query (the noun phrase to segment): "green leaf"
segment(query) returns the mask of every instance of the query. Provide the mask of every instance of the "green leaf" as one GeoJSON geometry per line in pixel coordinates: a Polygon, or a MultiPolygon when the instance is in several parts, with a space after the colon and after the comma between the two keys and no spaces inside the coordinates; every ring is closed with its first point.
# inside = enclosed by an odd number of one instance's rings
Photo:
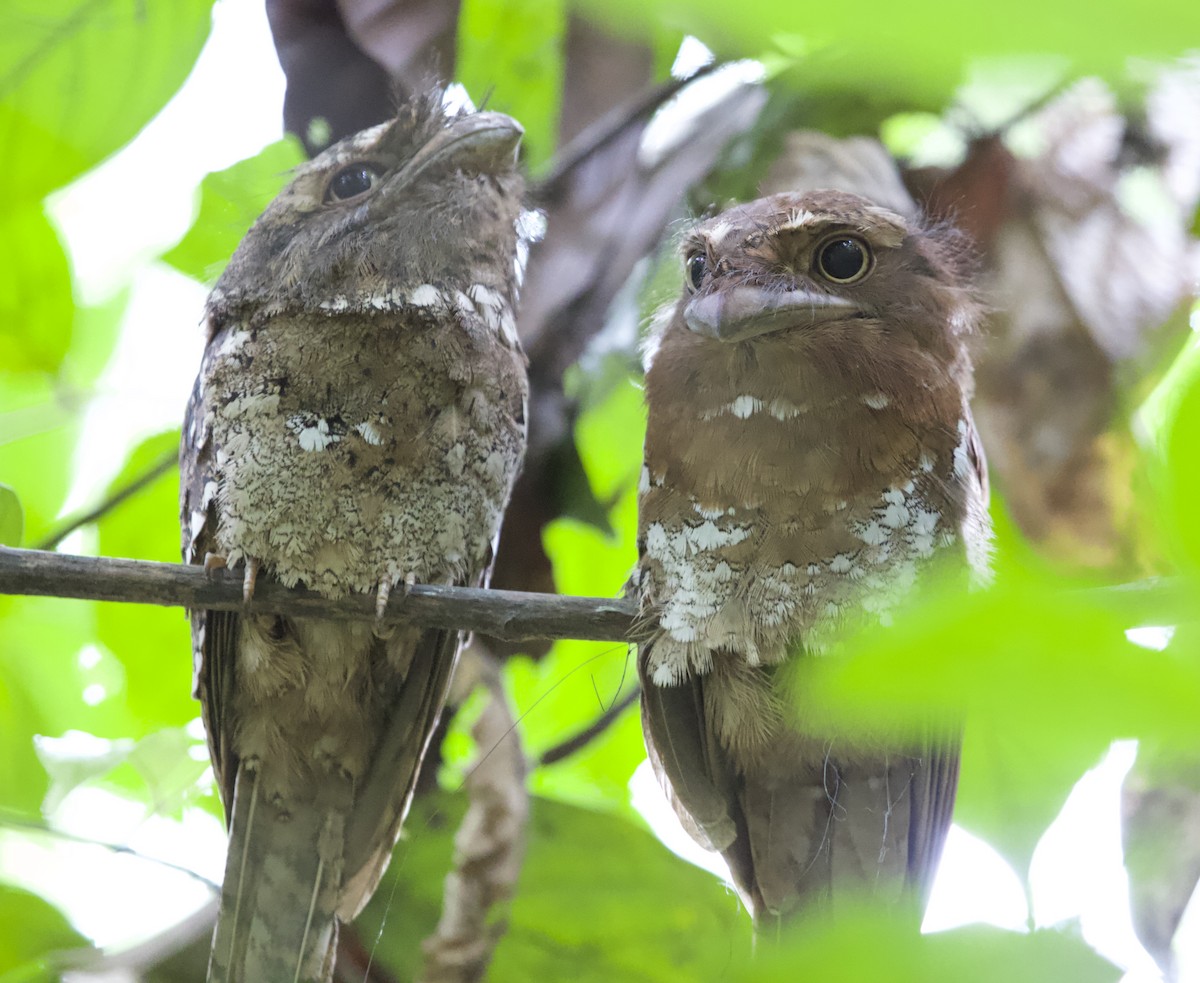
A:
{"type": "MultiPolygon", "coordinates": [[[[534,979],[635,983],[661,983],[716,978],[713,969],[728,962],[729,951],[750,951],[750,925],[737,900],[718,879],[674,857],[646,831],[620,818],[535,798],[528,830],[528,847],[505,933],[487,976],[491,983],[523,983],[534,979]]],[[[407,837],[399,844],[384,882],[358,923],[364,939],[379,939],[377,954],[399,979],[415,979],[420,959],[419,942],[433,930],[441,909],[442,885],[450,864],[453,837],[465,807],[462,797],[444,795],[416,802],[406,825],[407,837]]]]}
{"type": "Polygon", "coordinates": [[[61,912],[37,895],[0,882],[0,924],[5,928],[0,934],[0,979],[5,983],[52,983],[60,978],[60,970],[53,965],[52,958],[55,952],[90,947],[86,939],[73,929],[61,912]]]}
{"type": "Polygon", "coordinates": [[[535,171],[549,159],[555,149],[563,76],[563,46],[566,12],[564,0],[464,0],[460,8],[458,27],[457,76],[475,100],[486,99],[487,108],[507,112],[525,127],[524,153],[531,169],[535,171]]]}
{"type": "Polygon", "coordinates": [[[0,483],[0,545],[12,547],[20,547],[24,524],[24,514],[19,497],[12,488],[0,483]]]}
{"type": "Polygon", "coordinates": [[[0,161],[0,181],[9,200],[34,201],[86,171],[131,139],[161,108],[186,78],[209,32],[212,0],[166,0],[150,3],[139,0],[6,0],[0,15],[0,141],[7,149],[0,161]]]}
{"type": "Polygon", "coordinates": [[[912,740],[935,721],[950,729],[965,721],[966,745],[958,813],[960,820],[993,842],[1023,870],[1039,836],[1061,806],[1073,783],[1116,738],[1148,737],[1182,750],[1200,742],[1200,665],[1166,652],[1147,651],[1125,640],[1122,617],[1110,610],[1106,595],[1093,595],[1072,582],[1009,568],[997,588],[965,598],[949,593],[918,605],[892,628],[865,631],[847,643],[847,656],[801,659],[797,667],[797,713],[816,734],[844,734],[846,739],[912,740]]]}
{"type": "MultiPolygon", "coordinates": [[[[31,371],[55,372],[61,362],[70,342],[74,311],[68,262],[57,235],[38,204],[28,204],[7,207],[0,221],[0,240],[6,244],[5,261],[0,266],[0,372],[31,371]]],[[[4,158],[11,156],[7,149],[4,158]]]]}
{"type": "Polygon", "coordinates": [[[47,787],[47,778],[34,750],[33,736],[41,729],[42,718],[35,712],[21,675],[0,654],[0,803],[6,809],[27,817],[40,816],[40,806],[47,787]]]}
{"type": "Polygon", "coordinates": [[[84,785],[104,785],[132,795],[146,805],[147,813],[157,816],[180,816],[183,806],[198,798],[197,782],[208,766],[208,755],[193,755],[197,744],[183,728],[169,728],[152,733],[138,741],[123,739],[111,741],[96,739],[85,742],[76,737],[66,745],[46,738],[37,742],[38,754],[52,780],[52,784],[44,810],[51,814],[69,793],[84,785]]]}
{"type": "Polygon", "coordinates": [[[36,735],[57,735],[73,728],[93,728],[100,712],[83,700],[84,689],[90,681],[80,664],[80,652],[93,638],[92,606],[74,601],[37,597],[0,597],[0,804],[26,815],[37,816],[48,785],[47,776],[33,749],[36,735]]]}
{"type": "Polygon", "coordinates": [[[134,746],[134,741],[127,739],[108,741],[88,735],[90,739],[82,740],[77,736],[80,732],[76,731],[69,742],[43,737],[35,741],[38,757],[51,781],[44,808],[47,814],[52,814],[72,791],[107,774],[127,759],[134,746]]]}
{"type": "MultiPolygon", "coordinates": [[[[524,659],[512,659],[506,667],[505,676],[510,699],[516,709],[526,752],[534,761],[547,750],[577,735],[623,696],[636,679],[632,652],[624,645],[577,642],[565,642],[555,646],[550,655],[536,664],[524,659]]],[[[599,736],[557,764],[535,768],[528,782],[537,794],[582,806],[620,813],[633,821],[641,822],[631,805],[628,784],[633,772],[646,756],[637,712],[633,707],[599,736]]]]}
{"type": "MultiPolygon", "coordinates": [[[[571,519],[558,519],[544,530],[544,546],[554,565],[556,583],[561,593],[612,597],[620,592],[636,560],[636,478],[641,466],[641,437],[645,428],[645,413],[640,393],[624,374],[576,421],[575,440],[595,500],[613,503],[607,515],[611,536],[590,524],[571,519]]],[[[636,683],[632,648],[620,643],[561,641],[538,663],[512,659],[506,668],[506,677],[527,751],[534,757],[580,732],[615,703],[636,683]]],[[[535,769],[530,786],[539,794],[596,808],[615,810],[640,823],[630,804],[628,781],[646,755],[636,712],[628,712],[598,738],[557,765],[535,769]]]]}
{"type": "Polygon", "coordinates": [[[290,177],[290,171],[304,160],[303,148],[291,135],[266,146],[256,155],[236,163],[226,169],[206,175],[201,183],[199,211],[191,227],[179,243],[163,255],[164,260],[182,272],[202,282],[215,281],[251,224],[274,198],[290,177]]]}
{"type": "MultiPolygon", "coordinates": [[[[1056,931],[1017,934],[986,926],[975,926],[922,936],[900,921],[877,912],[840,909],[836,919],[803,922],[795,935],[779,943],[761,946],[755,962],[734,978],[740,983],[774,983],[798,979],[796,967],[803,967],[803,980],[886,980],[890,983],[1008,983],[1017,979],[1025,983],[1110,983],[1122,976],[1119,970],[1088,948],[1082,941],[1056,931]]],[[[724,978],[715,973],[703,979],[724,978]]]]}
{"type": "MultiPolygon", "coordinates": [[[[136,737],[160,728],[181,726],[198,714],[198,707],[191,697],[191,644],[188,618],[179,609],[125,604],[105,603],[96,605],[97,640],[116,657],[123,669],[124,704],[137,720],[136,737]]],[[[177,472],[173,466],[105,516],[98,522],[99,554],[178,563],[180,555],[177,472]]],[[[173,461],[179,444],[179,430],[171,430],[146,439],[133,450],[121,471],[113,481],[108,493],[125,487],[166,460],[173,461]]],[[[121,733],[101,730],[107,736],[121,733]]]]}
{"type": "Polygon", "coordinates": [[[1196,489],[1200,487],[1200,338],[1192,334],[1168,372],[1140,410],[1139,418],[1151,437],[1156,454],[1151,461],[1150,475],[1161,507],[1156,511],[1164,528],[1163,539],[1180,564],[1195,575],[1200,575],[1200,510],[1196,506],[1196,489]]]}
{"type": "Polygon", "coordinates": [[[995,733],[988,722],[967,723],[963,742],[959,784],[954,816],[955,822],[982,837],[1008,860],[1023,879],[1027,876],[1032,856],[1045,831],[1060,813],[1075,784],[1087,770],[1098,764],[1111,743],[1101,735],[1090,741],[1067,740],[1062,747],[1047,743],[1047,727],[1035,727],[1027,734],[1011,727],[995,733]]]}
{"type": "Polygon", "coordinates": [[[720,0],[692,0],[650,4],[636,0],[587,0],[580,6],[611,29],[634,38],[665,26],[688,31],[725,57],[755,57],[780,51],[799,60],[794,83],[820,100],[835,97],[851,102],[940,111],[965,76],[968,64],[986,58],[1067,54],[1072,72],[1100,75],[1114,82],[1122,80],[1130,57],[1161,58],[1183,55],[1200,35],[1200,7],[1188,0],[1158,0],[1135,7],[1120,0],[1104,0],[1089,7],[1085,18],[1074,4],[1017,0],[1006,5],[979,4],[966,8],[952,0],[901,5],[881,0],[823,7],[818,18],[807,5],[754,0],[733,4],[720,0]]]}
{"type": "Polygon", "coordinates": [[[24,509],[26,542],[37,543],[52,525],[69,489],[71,460],[79,428],[78,409],[61,397],[59,388],[51,378],[41,373],[4,374],[0,371],[0,480],[14,489],[20,498],[24,509]]]}

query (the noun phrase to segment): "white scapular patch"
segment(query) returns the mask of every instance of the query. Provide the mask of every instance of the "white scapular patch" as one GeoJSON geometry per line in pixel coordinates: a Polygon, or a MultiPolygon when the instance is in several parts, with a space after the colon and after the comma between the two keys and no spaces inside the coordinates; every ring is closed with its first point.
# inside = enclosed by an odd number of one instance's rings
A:
{"type": "Polygon", "coordinates": [[[320,309],[333,312],[342,312],[347,310],[350,305],[348,298],[344,295],[336,295],[327,300],[323,301],[318,305],[320,309]]]}
{"type": "Polygon", "coordinates": [[[447,467],[451,475],[456,478],[461,478],[463,473],[465,462],[466,448],[464,444],[460,442],[455,444],[446,452],[446,459],[447,467]]]}
{"type": "Polygon", "coordinates": [[[651,556],[667,564],[678,564],[682,561],[697,554],[740,543],[750,535],[750,530],[744,526],[718,527],[711,519],[695,526],[684,524],[669,532],[661,522],[650,523],[646,532],[646,549],[651,556]]]}
{"type": "Polygon", "coordinates": [[[417,307],[426,307],[445,304],[443,293],[431,284],[422,284],[412,290],[409,296],[409,305],[417,307]]]}
{"type": "Polygon", "coordinates": [[[497,331],[499,322],[499,313],[508,306],[507,301],[501,293],[483,283],[475,283],[470,286],[467,293],[483,318],[490,328],[497,331]]]}
{"type": "Polygon", "coordinates": [[[516,348],[519,344],[519,338],[515,319],[510,309],[506,307],[500,317],[500,338],[511,348],[516,348]]]}
{"type": "Polygon", "coordinates": [[[287,419],[286,425],[297,437],[299,445],[304,451],[311,452],[321,451],[341,439],[341,435],[331,432],[328,422],[324,419],[305,415],[293,415],[287,419]]]}
{"type": "Polygon", "coordinates": [[[693,498],[691,504],[694,512],[702,518],[708,520],[717,520],[725,516],[730,516],[735,515],[735,507],[710,509],[704,507],[693,498]]]}
{"type": "Polygon", "coordinates": [[[373,422],[367,421],[363,421],[354,428],[366,443],[373,446],[381,446],[384,440],[373,422]]]}
{"type": "Polygon", "coordinates": [[[890,405],[890,398],[884,393],[880,392],[876,392],[862,396],[862,402],[871,409],[882,410],[890,405]]]}
{"type": "Polygon", "coordinates": [[[886,542],[891,533],[877,519],[863,525],[856,530],[856,535],[866,544],[870,546],[878,546],[886,542]]]}
{"type": "Polygon", "coordinates": [[[762,409],[763,405],[763,401],[753,396],[745,395],[740,395],[734,399],[730,405],[730,412],[736,417],[740,419],[746,419],[762,409]]]}
{"type": "Polygon", "coordinates": [[[708,241],[715,247],[719,247],[732,229],[731,223],[724,221],[719,221],[708,231],[708,241]]]}
{"type": "Polygon", "coordinates": [[[797,404],[781,399],[774,399],[768,404],[758,397],[744,394],[727,403],[702,411],[701,419],[708,421],[723,415],[730,415],[743,420],[765,411],[773,418],[782,422],[792,420],[806,413],[808,409],[807,404],[797,404]]]}
{"type": "Polygon", "coordinates": [[[475,304],[467,294],[461,290],[455,289],[452,294],[446,297],[446,304],[448,308],[452,307],[461,315],[465,317],[472,317],[476,316],[480,313],[475,304]]]}
{"type": "Polygon", "coordinates": [[[398,309],[404,305],[405,297],[402,291],[397,288],[393,288],[384,292],[368,296],[365,301],[366,305],[376,310],[385,311],[398,309]]]}
{"type": "Polygon", "coordinates": [[[888,501],[885,495],[886,506],[878,514],[878,520],[882,525],[892,529],[900,529],[908,525],[911,519],[911,513],[908,507],[902,503],[906,500],[901,496],[900,502],[888,501]]]}
{"type": "Polygon", "coordinates": [[[789,401],[780,399],[773,399],[768,407],[768,411],[771,416],[781,421],[793,419],[807,412],[808,407],[804,404],[794,404],[789,401]]]}
{"type": "Polygon", "coordinates": [[[504,295],[489,286],[477,283],[469,288],[468,295],[489,328],[500,336],[503,342],[511,348],[516,347],[518,342],[515,319],[508,301],[504,295]]]}
{"type": "Polygon", "coordinates": [[[723,415],[731,415],[744,421],[765,408],[762,399],[743,393],[730,402],[703,410],[700,415],[701,420],[709,421],[723,415]]]}
{"type": "Polygon", "coordinates": [[[829,568],[832,573],[841,575],[849,573],[852,567],[852,560],[850,556],[840,553],[835,555],[829,563],[829,568]]]}
{"type": "Polygon", "coordinates": [[[652,678],[664,685],[676,683],[692,671],[703,671],[711,665],[711,652],[723,642],[731,643],[737,640],[739,651],[746,651],[746,627],[736,617],[731,621],[725,616],[727,604],[735,592],[739,573],[721,553],[721,549],[743,542],[751,532],[743,525],[720,525],[711,518],[697,524],[683,523],[667,526],[660,522],[650,523],[645,532],[645,559],[656,565],[660,571],[663,603],[658,613],[660,626],[665,634],[653,650],[650,668],[652,678]]]}
{"type": "Polygon", "coordinates": [[[959,420],[958,426],[959,441],[954,450],[953,457],[953,470],[954,476],[960,479],[964,479],[968,476],[972,469],[968,451],[968,428],[965,420],[959,420]]]}

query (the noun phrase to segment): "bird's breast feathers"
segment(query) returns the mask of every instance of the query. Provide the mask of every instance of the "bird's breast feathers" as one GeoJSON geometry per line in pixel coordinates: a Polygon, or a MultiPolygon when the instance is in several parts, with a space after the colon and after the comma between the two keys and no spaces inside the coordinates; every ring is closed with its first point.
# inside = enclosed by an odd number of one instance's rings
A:
{"type": "Polygon", "coordinates": [[[356,320],[353,344],[320,331],[320,314],[280,316],[259,329],[232,327],[214,342],[201,380],[206,422],[214,442],[213,474],[220,518],[216,543],[231,564],[250,557],[269,560],[283,584],[299,582],[329,594],[369,590],[384,576],[428,582],[463,582],[482,568],[521,457],[525,391],[522,354],[477,314],[465,327],[416,319],[397,325],[395,315],[356,320]]]}

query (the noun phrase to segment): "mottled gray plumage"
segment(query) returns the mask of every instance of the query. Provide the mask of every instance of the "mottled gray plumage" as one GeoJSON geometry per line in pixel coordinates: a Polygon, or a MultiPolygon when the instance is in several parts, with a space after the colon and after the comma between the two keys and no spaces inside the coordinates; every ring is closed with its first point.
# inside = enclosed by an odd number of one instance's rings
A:
{"type": "MultiPolygon", "coordinates": [[[[407,582],[477,585],[487,580],[499,526],[524,451],[527,381],[513,319],[520,276],[517,230],[523,187],[514,159],[522,130],[496,112],[446,116],[436,94],[403,109],[397,119],[347,139],[303,166],[247,234],[208,301],[208,345],[188,412],[181,451],[183,547],[188,562],[245,564],[249,593],[256,575],[338,596],[354,592],[380,595],[407,582]]],[[[265,982],[330,979],[338,922],[353,918],[373,892],[399,832],[426,745],[441,711],[460,642],[458,633],[261,615],[197,612],[193,615],[196,685],[232,836],[209,980],[265,982]]]]}
{"type": "Polygon", "coordinates": [[[776,195],[734,208],[697,226],[683,241],[686,289],[651,341],[645,386],[649,417],[640,500],[638,589],[650,637],[639,651],[644,726],[650,757],[684,825],[703,846],[722,852],[742,897],[758,921],[787,914],[808,901],[869,895],[890,903],[925,893],[949,825],[957,777],[957,740],[948,734],[910,745],[880,737],[857,739],[807,729],[789,692],[789,662],[835,651],[844,631],[866,623],[889,624],[938,563],[986,578],[989,535],[985,471],[968,405],[972,379],[965,344],[978,315],[955,238],[854,195],[819,191],[776,195]]]}

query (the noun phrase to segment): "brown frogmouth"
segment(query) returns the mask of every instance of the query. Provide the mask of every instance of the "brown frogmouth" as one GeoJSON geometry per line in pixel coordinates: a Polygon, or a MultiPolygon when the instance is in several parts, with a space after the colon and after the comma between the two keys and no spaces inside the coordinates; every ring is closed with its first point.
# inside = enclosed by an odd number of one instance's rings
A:
{"type": "Polygon", "coordinates": [[[957,739],[857,741],[808,729],[786,693],[789,664],[834,650],[843,631],[870,623],[886,625],[927,579],[935,563],[959,568],[965,581],[987,578],[990,536],[985,468],[968,405],[972,378],[965,344],[978,315],[957,237],[947,229],[928,228],[852,194],[821,191],[773,195],[729,210],[698,225],[683,241],[685,289],[651,342],[645,392],[649,415],[640,499],[638,587],[644,616],[654,631],[639,653],[645,735],[653,764],[686,828],[706,847],[722,852],[738,889],[757,922],[781,916],[810,901],[867,894],[887,903],[923,896],[949,827],[957,779],[957,739]]]}
{"type": "MultiPolygon", "coordinates": [[[[246,235],[207,302],[207,348],[185,422],[181,453],[183,548],[187,562],[243,565],[248,597],[257,577],[310,588],[330,597],[369,592],[383,604],[391,588],[411,582],[478,586],[487,579],[499,526],[524,451],[527,380],[513,319],[521,270],[518,228],[524,186],[515,162],[522,128],[501,113],[446,114],[436,93],[403,109],[395,120],[350,137],[303,166],[246,235]]],[[[194,612],[196,686],[230,830],[230,847],[208,979],[260,983],[330,979],[338,923],[353,918],[369,898],[391,854],[424,752],[443,705],[460,643],[458,632],[244,613],[194,612]]]]}

